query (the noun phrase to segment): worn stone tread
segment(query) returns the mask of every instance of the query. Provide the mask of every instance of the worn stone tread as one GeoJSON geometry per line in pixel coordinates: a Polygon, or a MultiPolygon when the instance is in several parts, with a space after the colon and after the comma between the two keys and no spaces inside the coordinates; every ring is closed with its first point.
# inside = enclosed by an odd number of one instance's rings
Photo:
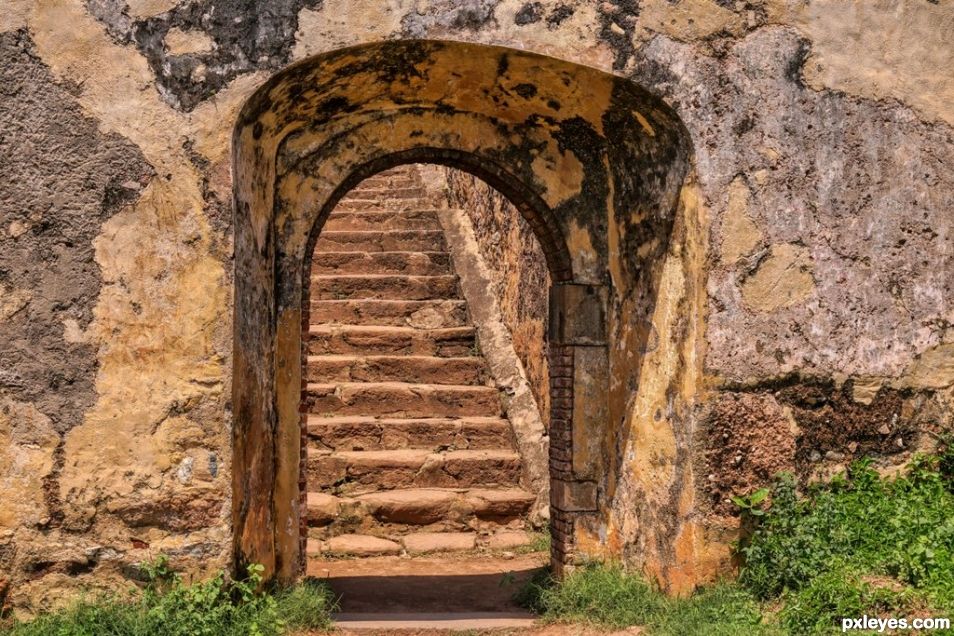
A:
{"type": "Polygon", "coordinates": [[[399,543],[378,537],[368,535],[348,534],[342,534],[331,538],[319,544],[318,553],[322,554],[326,553],[359,556],[376,556],[400,554],[403,549],[399,543]]]}
{"type": "Polygon", "coordinates": [[[476,330],[471,326],[430,329],[421,329],[413,327],[387,326],[344,325],[327,324],[311,326],[308,333],[308,355],[343,354],[376,355],[397,354],[454,357],[468,356],[475,354],[476,330]]]}
{"type": "Polygon", "coordinates": [[[337,488],[336,494],[355,494],[374,490],[402,488],[455,488],[498,485],[515,486],[520,483],[520,455],[511,450],[456,450],[439,452],[417,449],[399,449],[368,451],[340,451],[330,452],[308,449],[308,477],[312,487],[337,488]]]}
{"type": "Polygon", "coordinates": [[[358,300],[312,300],[310,307],[310,318],[313,325],[348,324],[359,326],[396,326],[422,328],[458,328],[470,326],[465,301],[459,299],[449,300],[424,300],[418,301],[398,300],[360,299],[358,300]]]}
{"type": "Polygon", "coordinates": [[[386,275],[400,274],[422,276],[446,275],[454,273],[450,256],[447,252],[421,251],[385,251],[377,252],[355,251],[330,251],[313,254],[311,275],[345,274],[350,275],[362,274],[367,275],[381,274],[386,275]]]}
{"type": "Polygon", "coordinates": [[[388,524],[393,531],[396,524],[409,527],[427,526],[445,520],[453,520],[461,527],[466,527],[471,519],[495,519],[502,520],[516,518],[526,514],[534,502],[535,496],[520,487],[501,487],[496,489],[476,488],[403,488],[370,492],[351,496],[337,496],[327,493],[311,492],[307,493],[307,519],[311,526],[324,526],[334,522],[340,510],[347,510],[350,515],[358,514],[379,523],[388,524]]]}
{"type": "Polygon", "coordinates": [[[348,381],[353,382],[362,381],[367,382],[400,381],[417,383],[482,385],[487,383],[489,376],[484,360],[477,356],[445,357],[421,355],[376,355],[328,354],[307,357],[306,379],[310,382],[348,381]]]}
{"type": "Polygon", "coordinates": [[[377,252],[412,251],[426,252],[433,251],[446,251],[447,247],[443,232],[438,230],[368,230],[366,231],[327,231],[321,233],[315,247],[315,253],[327,252],[354,251],[377,252]]]}
{"type": "Polygon", "coordinates": [[[442,230],[436,209],[409,209],[408,210],[386,211],[380,210],[336,211],[331,214],[323,227],[323,231],[376,230],[396,229],[403,230],[442,230]]]}
{"type": "Polygon", "coordinates": [[[477,534],[473,532],[419,532],[403,536],[401,542],[408,554],[424,554],[437,552],[460,551],[466,551],[473,550],[477,544],[477,534]]]}
{"type": "Polygon", "coordinates": [[[308,415],[307,428],[310,439],[321,447],[333,450],[377,450],[389,448],[420,448],[432,450],[511,448],[512,434],[508,420],[497,417],[428,418],[379,418],[358,416],[344,417],[324,417],[308,415]]]}
{"type": "Polygon", "coordinates": [[[428,275],[424,276],[403,274],[321,274],[311,276],[311,297],[317,300],[356,299],[366,298],[404,300],[455,299],[460,297],[457,275],[428,275]]]}
{"type": "Polygon", "coordinates": [[[306,390],[305,400],[310,412],[320,414],[389,416],[414,418],[431,417],[502,416],[504,412],[499,392],[495,387],[460,385],[446,385],[398,382],[338,382],[334,383],[308,383],[306,390]]]}

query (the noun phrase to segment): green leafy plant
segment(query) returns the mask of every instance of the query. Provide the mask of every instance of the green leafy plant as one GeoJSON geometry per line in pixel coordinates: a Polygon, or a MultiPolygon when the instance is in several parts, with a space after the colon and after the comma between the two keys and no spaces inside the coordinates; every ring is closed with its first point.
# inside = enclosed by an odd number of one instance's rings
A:
{"type": "Polygon", "coordinates": [[[783,607],[779,614],[780,622],[793,634],[827,633],[840,617],[883,612],[898,615],[913,602],[938,615],[950,615],[954,607],[954,491],[944,469],[952,460],[949,446],[939,454],[915,456],[903,474],[890,478],[882,477],[868,460],[856,462],[827,483],[810,486],[803,496],[799,496],[793,476],[781,475],[772,488],[771,504],[746,542],[738,547],[743,562],[739,582],[762,600],[781,599],[783,607]]]}
{"type": "Polygon", "coordinates": [[[767,488],[762,488],[746,496],[733,496],[730,500],[741,510],[743,514],[750,515],[754,517],[761,517],[765,515],[765,511],[762,507],[771,491],[767,488]]]}

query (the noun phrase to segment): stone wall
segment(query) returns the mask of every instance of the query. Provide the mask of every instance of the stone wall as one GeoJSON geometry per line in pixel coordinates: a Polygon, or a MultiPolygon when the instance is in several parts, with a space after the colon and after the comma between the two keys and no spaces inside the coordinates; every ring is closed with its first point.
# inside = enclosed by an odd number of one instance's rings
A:
{"type": "Polygon", "coordinates": [[[652,421],[679,420],[692,437],[620,435],[610,446],[620,459],[608,488],[620,504],[587,531],[592,549],[622,555],[681,590],[724,567],[734,522],[724,497],[760,485],[779,467],[819,475],[869,452],[887,469],[932,439],[931,432],[951,430],[954,383],[954,174],[954,87],[953,6],[948,2],[836,0],[616,0],[450,0],[340,0],[243,3],[244,13],[222,0],[7,0],[0,15],[0,141],[5,159],[0,179],[0,484],[0,579],[9,580],[8,603],[38,608],[86,585],[112,586],[135,573],[131,564],[164,551],[193,571],[225,565],[230,551],[232,262],[230,134],[240,105],[271,73],[297,59],[353,44],[410,37],[474,41],[526,49],[617,73],[661,96],[679,115],[692,142],[693,175],[682,200],[683,220],[706,238],[675,244],[671,255],[691,269],[663,270],[663,294],[690,304],[663,304],[645,323],[647,365],[638,385],[615,387],[630,412],[620,431],[652,431],[652,421]],[[695,371],[679,388],[695,396],[693,405],[642,402],[637,395],[667,363],[695,371]],[[681,518],[642,514],[646,482],[658,493],[693,492],[673,504],[681,518]],[[646,526],[663,528],[671,543],[636,542],[646,526]],[[700,332],[692,347],[668,348],[674,335],[700,332]],[[659,471],[666,462],[693,470],[659,471]],[[705,311],[662,311],[688,305],[705,311]]]}
{"type": "Polygon", "coordinates": [[[510,332],[514,348],[523,367],[545,426],[549,423],[550,391],[546,332],[550,280],[544,255],[531,228],[518,211],[504,196],[473,175],[454,169],[445,169],[448,204],[464,211],[470,218],[483,261],[488,264],[495,292],[499,302],[503,319],[510,332]]]}

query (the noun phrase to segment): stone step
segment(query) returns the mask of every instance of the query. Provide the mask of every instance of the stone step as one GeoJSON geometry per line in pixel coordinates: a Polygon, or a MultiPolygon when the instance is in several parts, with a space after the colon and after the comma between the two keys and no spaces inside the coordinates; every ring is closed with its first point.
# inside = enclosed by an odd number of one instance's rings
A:
{"type": "Polygon", "coordinates": [[[504,524],[522,517],[527,514],[535,499],[532,493],[518,487],[493,488],[410,488],[371,492],[350,497],[314,492],[307,492],[307,521],[311,527],[323,527],[334,523],[341,518],[366,518],[363,527],[370,528],[383,524],[397,532],[417,527],[444,523],[450,527],[466,528],[475,520],[504,524]]]}
{"type": "Polygon", "coordinates": [[[528,532],[506,530],[496,533],[480,535],[476,532],[413,532],[396,536],[381,536],[373,534],[344,533],[321,540],[313,539],[309,541],[308,554],[332,558],[336,556],[378,556],[405,553],[412,556],[445,552],[467,552],[482,548],[491,550],[500,549],[512,549],[529,545],[532,540],[528,532]]]}
{"type": "Polygon", "coordinates": [[[335,207],[336,212],[396,211],[411,210],[433,207],[432,203],[425,201],[418,197],[403,198],[379,196],[374,192],[352,196],[341,200],[335,207]]]}
{"type": "Polygon", "coordinates": [[[415,418],[440,417],[498,417],[504,414],[499,392],[496,388],[483,386],[422,384],[397,382],[363,383],[308,383],[303,401],[308,413],[326,416],[331,415],[385,416],[415,418]]]}
{"type": "Polygon", "coordinates": [[[474,550],[477,546],[478,535],[474,532],[421,532],[406,535],[402,537],[401,542],[406,553],[410,555],[417,555],[442,552],[464,552],[474,550]]]}
{"type": "Polygon", "coordinates": [[[511,450],[457,450],[442,452],[413,449],[366,451],[322,451],[307,449],[307,476],[308,490],[340,495],[351,495],[403,488],[452,488],[518,486],[521,474],[520,455],[511,450]]]}
{"type": "Polygon", "coordinates": [[[324,231],[371,230],[442,230],[436,209],[411,209],[394,211],[354,211],[340,212],[336,210],[330,215],[323,228],[324,231]]]}
{"type": "Polygon", "coordinates": [[[442,328],[464,327],[470,325],[464,300],[432,300],[418,301],[396,300],[359,299],[357,300],[313,300],[310,305],[310,319],[313,325],[324,323],[338,323],[362,326],[395,326],[433,329],[442,328]]]}
{"type": "Polygon", "coordinates": [[[405,552],[409,555],[417,555],[442,552],[464,552],[474,550],[477,546],[478,535],[474,532],[421,532],[405,535],[398,541],[372,535],[352,534],[338,535],[311,545],[308,549],[309,554],[319,554],[326,557],[343,556],[378,556],[405,552]]]}
{"type": "Polygon", "coordinates": [[[317,300],[361,299],[366,298],[400,300],[456,299],[460,297],[457,275],[423,276],[372,274],[345,275],[341,273],[311,276],[311,297],[317,300]]]}
{"type": "Polygon", "coordinates": [[[369,230],[365,231],[322,231],[315,247],[315,253],[348,251],[381,252],[408,251],[425,252],[446,252],[447,246],[443,232],[436,230],[369,230]]]}
{"type": "Polygon", "coordinates": [[[412,176],[405,174],[400,174],[386,175],[381,174],[370,177],[358,184],[352,192],[360,192],[366,187],[373,189],[396,187],[404,188],[420,186],[420,182],[412,176]]]}
{"type": "Polygon", "coordinates": [[[421,199],[426,197],[426,192],[422,187],[416,184],[410,184],[400,185],[394,183],[382,185],[370,184],[364,181],[350,191],[341,201],[346,201],[372,199],[421,199]]]}
{"type": "Polygon", "coordinates": [[[450,255],[444,252],[323,252],[314,254],[311,274],[399,274],[427,276],[454,274],[450,255]]]}
{"type": "Polygon", "coordinates": [[[320,554],[324,556],[358,556],[362,557],[392,555],[400,554],[402,550],[402,545],[396,542],[374,536],[353,534],[346,534],[333,537],[325,541],[317,543],[309,542],[306,549],[309,555],[320,554]]]}
{"type": "Polygon", "coordinates": [[[456,357],[418,356],[401,355],[397,356],[324,355],[307,357],[306,380],[310,382],[379,382],[396,381],[438,384],[463,384],[482,385],[487,383],[489,376],[484,360],[478,356],[456,357]]]}
{"type": "Polygon", "coordinates": [[[309,329],[307,349],[309,355],[341,354],[350,355],[380,355],[395,354],[452,357],[475,355],[476,337],[474,327],[459,327],[432,329],[420,329],[413,327],[313,324],[309,329]]]}
{"type": "Polygon", "coordinates": [[[307,419],[307,430],[310,441],[322,448],[340,451],[385,450],[391,448],[425,449],[435,451],[451,449],[489,449],[512,448],[512,434],[509,422],[505,419],[490,417],[444,418],[422,418],[412,419],[357,417],[326,417],[309,415],[307,419]]]}

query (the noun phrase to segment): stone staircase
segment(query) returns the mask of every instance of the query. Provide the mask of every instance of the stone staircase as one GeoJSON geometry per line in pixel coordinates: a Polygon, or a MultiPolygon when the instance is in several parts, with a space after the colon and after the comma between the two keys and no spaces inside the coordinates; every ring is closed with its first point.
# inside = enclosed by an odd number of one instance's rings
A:
{"type": "Polygon", "coordinates": [[[524,472],[500,396],[481,356],[439,220],[413,167],[404,167],[376,175],[358,185],[335,209],[321,232],[313,257],[304,407],[307,411],[307,485],[308,554],[312,560],[515,548],[530,543],[526,519],[535,496],[520,486],[524,472]]]}

